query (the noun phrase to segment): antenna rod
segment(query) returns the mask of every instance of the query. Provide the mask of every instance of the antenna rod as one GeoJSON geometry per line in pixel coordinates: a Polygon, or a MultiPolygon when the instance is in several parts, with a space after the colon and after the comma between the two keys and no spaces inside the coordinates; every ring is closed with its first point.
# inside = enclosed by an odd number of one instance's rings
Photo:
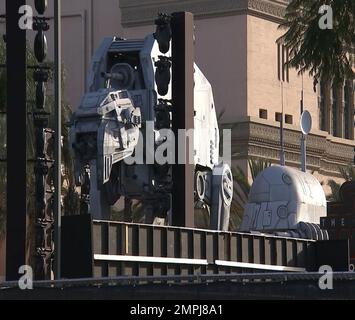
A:
{"type": "MultiPolygon", "coordinates": [[[[302,131],[301,138],[301,170],[304,172],[306,172],[306,137],[304,133],[302,131]]],[[[301,100],[301,104],[300,102],[301,108],[301,117],[304,111],[304,87],[303,76],[303,72],[302,75],[302,81],[301,100]]]]}
{"type": "Polygon", "coordinates": [[[282,105],[282,109],[280,125],[280,164],[281,166],[285,166],[285,160],[284,141],[284,132],[283,123],[284,113],[283,94],[283,83],[281,80],[281,89],[282,105]]]}
{"type": "Polygon", "coordinates": [[[306,172],[306,139],[304,134],[302,134],[301,139],[301,170],[304,172],[306,172]]]}
{"type": "Polygon", "coordinates": [[[302,85],[301,96],[300,107],[301,113],[300,111],[301,116],[304,110],[304,83],[303,72],[302,75],[302,85]]]}

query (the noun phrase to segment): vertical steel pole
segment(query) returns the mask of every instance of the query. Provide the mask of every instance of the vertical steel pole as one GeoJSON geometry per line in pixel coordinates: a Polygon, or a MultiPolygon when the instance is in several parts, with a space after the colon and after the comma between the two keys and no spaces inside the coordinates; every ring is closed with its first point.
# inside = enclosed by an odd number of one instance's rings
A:
{"type": "MultiPolygon", "coordinates": [[[[306,139],[304,134],[302,132],[301,137],[301,170],[304,172],[306,172],[306,139]]],[[[301,117],[304,111],[304,83],[303,72],[302,74],[302,83],[301,100],[301,104],[300,102],[301,108],[301,117]]]]}
{"type": "Polygon", "coordinates": [[[54,27],[55,39],[54,43],[55,61],[55,182],[54,214],[55,220],[55,229],[54,233],[55,237],[55,264],[54,268],[55,272],[55,278],[60,280],[61,276],[61,200],[61,135],[61,104],[62,100],[61,93],[61,0],[54,0],[54,27]]]}
{"type": "MultiPolygon", "coordinates": [[[[179,129],[184,129],[188,130],[194,128],[194,45],[193,36],[194,30],[193,17],[192,13],[186,12],[172,13],[172,19],[171,23],[172,31],[172,90],[173,110],[172,125],[175,136],[177,138],[179,129]]],[[[172,221],[174,226],[190,227],[194,227],[194,164],[189,162],[190,155],[189,152],[189,146],[194,142],[190,140],[184,144],[185,156],[185,164],[179,163],[178,145],[183,142],[175,143],[175,162],[172,173],[173,179],[172,206],[172,221]]]]}
{"type": "Polygon", "coordinates": [[[283,85],[283,81],[281,81],[281,89],[282,107],[281,117],[280,126],[280,164],[281,166],[285,166],[285,159],[284,140],[284,98],[283,85]]]}
{"type": "Polygon", "coordinates": [[[6,55],[7,77],[7,220],[6,243],[6,280],[17,280],[20,276],[18,273],[19,267],[26,264],[26,231],[27,197],[26,186],[27,156],[26,152],[27,122],[26,97],[26,31],[19,28],[19,21],[20,17],[19,10],[21,6],[26,4],[26,0],[6,0],[6,46],[7,50],[6,55]]]}
{"type": "Polygon", "coordinates": [[[306,162],[306,134],[305,136],[302,132],[301,141],[301,170],[304,172],[306,172],[306,167],[307,169],[306,162]]]}

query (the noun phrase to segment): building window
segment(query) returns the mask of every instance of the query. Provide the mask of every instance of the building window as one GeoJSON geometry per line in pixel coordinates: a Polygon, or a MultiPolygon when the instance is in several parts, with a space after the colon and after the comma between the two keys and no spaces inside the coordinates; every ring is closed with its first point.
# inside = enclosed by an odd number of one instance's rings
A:
{"type": "Polygon", "coordinates": [[[278,76],[278,80],[281,81],[286,82],[284,81],[289,82],[289,68],[288,64],[289,60],[289,49],[284,45],[280,42],[278,42],[277,45],[277,62],[278,70],[277,68],[278,76]]]}
{"type": "Polygon", "coordinates": [[[337,135],[338,128],[337,127],[338,114],[337,111],[337,90],[336,86],[332,86],[332,135],[336,137],[337,135]]]}
{"type": "Polygon", "coordinates": [[[286,80],[288,83],[289,81],[289,64],[288,66],[289,60],[289,48],[284,46],[285,58],[285,63],[286,63],[288,64],[284,65],[286,80]]]}
{"type": "Polygon", "coordinates": [[[343,85],[339,84],[335,85],[330,85],[329,83],[321,82],[319,88],[319,94],[318,98],[319,106],[319,117],[320,129],[327,132],[333,136],[348,139],[354,139],[354,114],[353,91],[353,85],[351,81],[346,81],[343,85]]]}
{"type": "Polygon", "coordinates": [[[319,129],[323,131],[326,131],[326,105],[325,90],[325,86],[324,82],[322,82],[320,83],[318,100],[319,110],[319,129]]]}
{"type": "Polygon", "coordinates": [[[268,117],[268,113],[266,109],[259,109],[259,118],[263,119],[267,119],[268,117]]]}
{"type": "Polygon", "coordinates": [[[344,136],[347,140],[349,137],[349,132],[350,134],[349,125],[349,120],[348,122],[349,116],[349,88],[347,84],[347,82],[345,82],[344,91],[344,136]]]}
{"type": "Polygon", "coordinates": [[[352,89],[351,82],[349,81],[345,81],[344,90],[344,138],[347,139],[352,139],[352,134],[351,130],[355,129],[354,128],[353,126],[354,122],[353,119],[354,121],[353,115],[351,115],[353,109],[351,105],[352,103],[351,94],[352,96],[352,89]]]}
{"type": "Polygon", "coordinates": [[[278,79],[280,82],[282,78],[281,73],[281,47],[280,43],[277,43],[277,65],[278,71],[277,69],[278,75],[278,79]]]}
{"type": "Polygon", "coordinates": [[[282,113],[276,112],[275,115],[275,121],[280,122],[281,122],[282,118],[282,113]]]}
{"type": "Polygon", "coordinates": [[[293,124],[293,116],[288,114],[286,114],[285,117],[285,123],[289,124],[293,124]]]}

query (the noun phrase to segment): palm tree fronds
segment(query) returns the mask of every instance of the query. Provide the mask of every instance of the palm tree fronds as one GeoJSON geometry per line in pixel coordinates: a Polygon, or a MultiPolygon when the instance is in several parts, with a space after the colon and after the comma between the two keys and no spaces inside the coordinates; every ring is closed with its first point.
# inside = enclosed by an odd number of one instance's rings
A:
{"type": "MultiPolygon", "coordinates": [[[[329,180],[327,185],[331,188],[331,192],[328,198],[330,201],[334,201],[337,202],[341,200],[340,193],[339,193],[341,185],[333,180],[329,180]]],[[[351,164],[348,165],[344,167],[339,167],[339,171],[342,177],[345,181],[354,181],[355,179],[355,167],[351,164]]]]}
{"type": "Polygon", "coordinates": [[[339,192],[341,185],[333,180],[329,180],[328,183],[328,184],[331,189],[331,193],[328,198],[328,200],[336,202],[340,201],[340,196],[339,192]]]}
{"type": "MultiPolygon", "coordinates": [[[[240,167],[237,166],[232,168],[233,177],[234,181],[233,199],[231,207],[230,224],[230,230],[237,230],[240,225],[241,224],[245,206],[248,200],[249,195],[251,187],[247,176],[244,172],[240,167]]],[[[271,166],[271,162],[263,159],[257,158],[252,158],[247,161],[251,174],[253,182],[259,174],[261,172],[268,167],[271,166]]]]}
{"type": "Polygon", "coordinates": [[[284,22],[278,27],[286,30],[285,34],[277,40],[282,41],[284,45],[288,47],[290,51],[290,57],[289,66],[296,68],[301,73],[308,71],[310,75],[314,77],[316,81],[321,80],[337,83],[347,79],[353,79],[354,73],[352,68],[354,55],[353,49],[355,29],[354,16],[354,5],[353,0],[292,0],[287,7],[284,22]],[[333,16],[333,29],[320,29],[319,22],[323,14],[319,13],[319,9],[324,5],[328,5],[332,8],[333,16]]]}

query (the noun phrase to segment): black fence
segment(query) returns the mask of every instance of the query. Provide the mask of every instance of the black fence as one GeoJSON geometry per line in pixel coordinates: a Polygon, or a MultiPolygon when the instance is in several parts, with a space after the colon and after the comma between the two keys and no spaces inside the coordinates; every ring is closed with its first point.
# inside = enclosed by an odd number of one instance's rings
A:
{"type": "Polygon", "coordinates": [[[91,220],[89,215],[64,217],[62,225],[62,278],[90,278],[126,276],[148,276],[199,275],[260,272],[294,272],[317,271],[320,265],[327,264],[336,267],[336,271],[347,271],[349,262],[347,242],[335,245],[332,241],[318,241],[280,237],[267,235],[206,230],[105,221],[91,220]],[[336,250],[341,244],[344,250],[336,250]]]}

